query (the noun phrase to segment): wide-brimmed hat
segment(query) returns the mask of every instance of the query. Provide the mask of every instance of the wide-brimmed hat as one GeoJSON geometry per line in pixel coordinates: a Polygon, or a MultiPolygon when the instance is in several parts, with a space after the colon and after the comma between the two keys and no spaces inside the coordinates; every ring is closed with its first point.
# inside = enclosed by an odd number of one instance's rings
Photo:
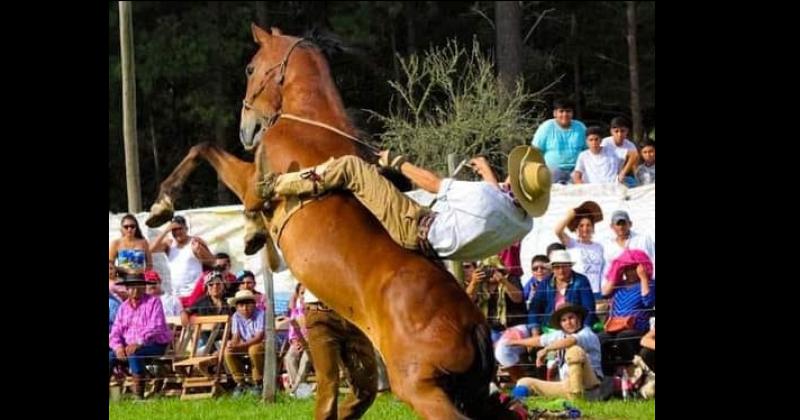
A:
{"type": "Polygon", "coordinates": [[[248,290],[239,290],[233,297],[228,299],[227,301],[230,306],[236,306],[238,302],[249,300],[255,303],[256,299],[256,295],[252,291],[248,290]]]}
{"type": "Polygon", "coordinates": [[[553,251],[550,255],[550,266],[559,265],[571,265],[575,264],[567,250],[558,249],[553,251]]]}
{"type": "Polygon", "coordinates": [[[488,257],[481,261],[480,267],[489,267],[494,268],[500,270],[508,270],[497,255],[492,256],[488,257]]]}
{"type": "Polygon", "coordinates": [[[528,146],[516,146],[510,153],[508,157],[508,172],[512,191],[515,197],[530,216],[537,217],[545,213],[550,202],[551,174],[545,163],[544,157],[538,149],[528,146]]]}
{"type": "Polygon", "coordinates": [[[568,226],[569,230],[574,232],[577,228],[581,219],[587,217],[591,219],[593,224],[595,224],[603,220],[603,215],[602,210],[596,202],[592,201],[585,201],[574,209],[575,217],[569,222],[568,226]]]}
{"type": "Polygon", "coordinates": [[[127,287],[132,286],[141,286],[147,283],[145,279],[144,274],[140,273],[133,274],[126,274],[123,280],[116,283],[118,285],[127,287]]]}
{"type": "Polygon", "coordinates": [[[575,313],[580,319],[580,324],[582,324],[585,319],[587,314],[587,310],[582,306],[570,303],[562,304],[558,309],[556,309],[550,317],[550,325],[554,328],[561,329],[560,320],[563,315],[567,313],[575,313]]]}

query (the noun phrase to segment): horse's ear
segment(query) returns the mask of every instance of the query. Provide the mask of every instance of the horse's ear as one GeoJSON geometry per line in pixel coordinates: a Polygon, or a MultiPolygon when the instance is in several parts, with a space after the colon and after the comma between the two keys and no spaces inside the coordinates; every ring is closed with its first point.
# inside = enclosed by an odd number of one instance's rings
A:
{"type": "Polygon", "coordinates": [[[271,33],[275,36],[279,36],[283,35],[283,33],[279,28],[275,27],[271,27],[271,33]]]}
{"type": "Polygon", "coordinates": [[[251,27],[253,38],[256,43],[261,44],[265,42],[269,39],[271,35],[266,31],[262,29],[254,23],[251,23],[251,27]]]}

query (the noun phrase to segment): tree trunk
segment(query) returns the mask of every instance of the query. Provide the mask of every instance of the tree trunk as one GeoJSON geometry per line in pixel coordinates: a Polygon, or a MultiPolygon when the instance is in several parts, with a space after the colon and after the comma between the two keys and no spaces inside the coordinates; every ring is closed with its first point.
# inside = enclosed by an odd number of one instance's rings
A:
{"type": "Polygon", "coordinates": [[[121,60],[123,112],[123,128],[125,155],[128,211],[135,214],[141,211],[141,198],[136,117],[136,92],[132,19],[131,1],[119,1],[121,60]]]}
{"type": "Polygon", "coordinates": [[[575,113],[574,118],[578,119],[582,119],[582,101],[581,78],[580,63],[581,59],[579,43],[577,33],[578,28],[576,15],[572,12],[571,17],[571,28],[570,35],[573,53],[574,91],[575,113]]]}
{"type": "Polygon", "coordinates": [[[631,106],[631,110],[633,126],[633,135],[635,143],[640,144],[643,138],[642,125],[642,120],[639,89],[639,76],[637,46],[637,29],[636,2],[632,1],[627,2],[627,13],[628,33],[627,37],[630,80],[631,106]]]}
{"type": "Polygon", "coordinates": [[[269,29],[270,25],[269,23],[267,7],[268,3],[267,1],[256,1],[255,4],[256,7],[257,23],[262,29],[269,29]]]}
{"type": "MultiPolygon", "coordinates": [[[[213,121],[214,142],[221,150],[227,150],[227,139],[222,111],[225,107],[224,88],[226,81],[226,77],[221,66],[222,60],[221,42],[216,42],[216,44],[212,49],[212,71],[213,77],[211,94],[213,95],[214,110],[213,121]]],[[[214,32],[212,39],[218,41],[222,41],[222,36],[223,14],[221,9],[222,5],[219,1],[213,1],[208,3],[215,23],[211,27],[214,32]]],[[[220,175],[217,175],[217,185],[216,200],[218,205],[223,205],[231,202],[231,194],[227,186],[223,183],[220,175]]]]}
{"type": "Polygon", "coordinates": [[[502,88],[507,92],[513,92],[516,80],[521,74],[521,47],[522,43],[520,31],[521,8],[518,1],[496,1],[495,6],[496,50],[496,60],[498,75],[498,79],[502,88]]]}

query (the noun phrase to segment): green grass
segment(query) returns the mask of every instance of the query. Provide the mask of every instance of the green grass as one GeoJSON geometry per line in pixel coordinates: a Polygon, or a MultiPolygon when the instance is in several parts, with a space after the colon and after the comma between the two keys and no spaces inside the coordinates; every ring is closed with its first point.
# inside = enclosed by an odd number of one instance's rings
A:
{"type": "MultiPolygon", "coordinates": [[[[181,401],[176,398],[156,398],[139,402],[125,400],[109,403],[109,420],[151,420],[260,419],[313,419],[314,399],[296,400],[279,393],[277,404],[263,404],[255,397],[244,397],[236,399],[227,396],[211,399],[192,401],[181,401]]],[[[655,404],[654,400],[644,401],[629,401],[613,400],[605,402],[578,402],[574,404],[582,411],[584,419],[600,420],[621,419],[653,419],[655,415],[655,404]]],[[[370,420],[397,419],[414,419],[418,418],[407,405],[397,400],[390,395],[380,395],[363,419],[370,420]]],[[[551,400],[533,397],[526,401],[528,407],[541,407],[542,403],[551,400]]]]}

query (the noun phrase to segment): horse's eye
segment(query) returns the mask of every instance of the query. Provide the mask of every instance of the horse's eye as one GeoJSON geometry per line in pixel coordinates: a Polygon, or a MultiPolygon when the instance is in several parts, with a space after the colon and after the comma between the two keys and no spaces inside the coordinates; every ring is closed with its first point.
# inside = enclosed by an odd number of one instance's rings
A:
{"type": "Polygon", "coordinates": [[[246,74],[248,77],[252,75],[254,71],[254,66],[251,64],[246,67],[246,74]]]}

